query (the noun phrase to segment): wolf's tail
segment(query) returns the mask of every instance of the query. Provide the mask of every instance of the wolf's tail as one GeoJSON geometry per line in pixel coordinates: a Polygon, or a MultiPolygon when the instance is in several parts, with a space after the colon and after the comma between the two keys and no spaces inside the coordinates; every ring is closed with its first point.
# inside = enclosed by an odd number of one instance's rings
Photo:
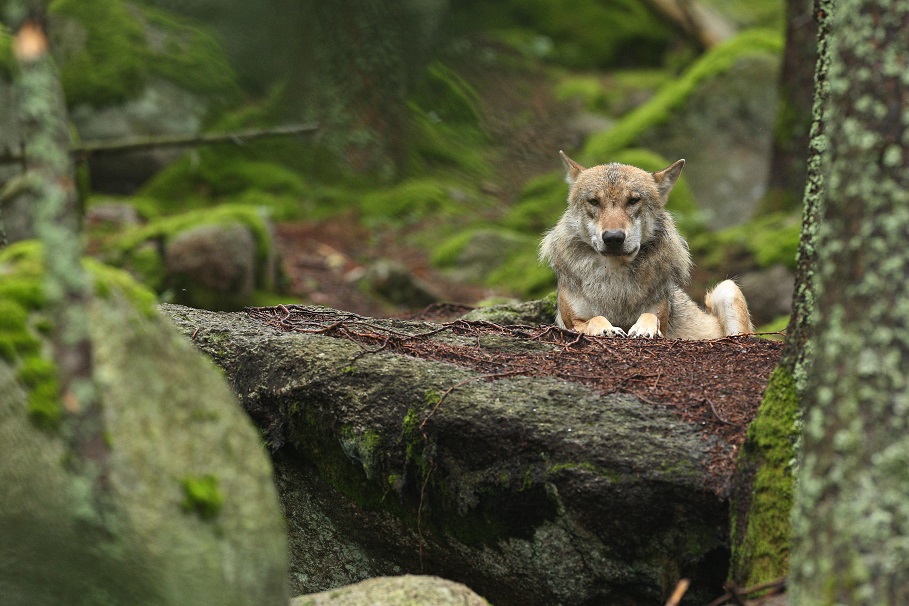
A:
{"type": "Polygon", "coordinates": [[[744,295],[736,283],[731,280],[725,280],[705,295],[705,303],[709,312],[717,317],[725,336],[754,332],[754,329],[744,295]]]}

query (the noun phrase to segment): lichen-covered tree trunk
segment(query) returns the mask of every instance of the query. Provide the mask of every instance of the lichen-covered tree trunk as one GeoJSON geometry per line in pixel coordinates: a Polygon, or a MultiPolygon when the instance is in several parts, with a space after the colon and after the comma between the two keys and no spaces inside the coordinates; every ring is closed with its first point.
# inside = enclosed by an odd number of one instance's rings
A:
{"type": "Polygon", "coordinates": [[[831,29],[829,82],[830,96],[828,129],[830,158],[827,192],[818,235],[815,353],[805,400],[803,442],[793,518],[792,604],[909,604],[909,500],[909,384],[904,363],[909,353],[909,248],[909,159],[904,145],[909,119],[909,88],[905,79],[909,62],[909,4],[882,0],[839,0],[831,29]]]}
{"type": "Polygon", "coordinates": [[[14,83],[18,96],[18,105],[23,135],[28,138],[29,152],[21,180],[32,198],[36,235],[43,245],[45,270],[44,291],[53,319],[52,338],[64,427],[72,448],[72,465],[91,487],[89,492],[93,514],[100,516],[104,507],[108,452],[92,366],[92,348],[87,310],[92,296],[91,280],[81,264],[81,237],[74,169],[70,155],[70,135],[68,118],[58,72],[49,51],[49,41],[44,27],[46,1],[10,1],[5,4],[5,17],[15,33],[14,49],[18,70],[14,83]]]}
{"type": "Polygon", "coordinates": [[[739,461],[732,498],[731,528],[732,546],[731,579],[742,585],[753,585],[786,575],[789,568],[790,522],[801,405],[813,352],[815,270],[817,261],[817,234],[820,215],[824,204],[827,140],[826,125],[827,121],[830,17],[836,0],[816,0],[814,10],[818,25],[818,59],[816,68],[813,116],[808,152],[806,185],[804,194],[802,226],[792,312],[780,364],[771,377],[757,417],[750,427],[739,461]]]}

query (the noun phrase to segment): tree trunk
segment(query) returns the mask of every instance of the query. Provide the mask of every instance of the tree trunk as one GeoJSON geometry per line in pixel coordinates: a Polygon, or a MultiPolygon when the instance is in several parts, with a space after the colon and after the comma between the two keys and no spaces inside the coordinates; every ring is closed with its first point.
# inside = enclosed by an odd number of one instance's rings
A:
{"type": "Polygon", "coordinates": [[[768,191],[758,212],[768,212],[796,209],[801,201],[806,181],[806,152],[808,148],[813,120],[812,105],[815,94],[815,67],[818,55],[818,27],[812,0],[788,0],[786,41],[780,78],[780,100],[768,181],[768,191]]]}
{"type": "Polygon", "coordinates": [[[788,573],[791,541],[790,511],[792,506],[797,441],[800,430],[798,423],[813,351],[815,269],[817,261],[816,247],[819,218],[824,203],[827,141],[825,114],[828,102],[827,74],[830,61],[828,49],[831,10],[835,0],[816,0],[814,12],[818,25],[814,105],[807,165],[807,181],[804,193],[803,216],[792,312],[780,363],[771,378],[757,417],[750,427],[737,467],[736,484],[733,489],[731,578],[739,585],[749,586],[784,576],[788,573]]]}
{"type": "Polygon", "coordinates": [[[792,604],[909,604],[909,578],[907,574],[909,520],[906,493],[909,482],[909,390],[904,363],[909,355],[908,311],[909,229],[909,161],[904,148],[909,118],[909,91],[904,77],[909,60],[909,4],[879,0],[841,0],[836,5],[831,40],[829,120],[830,163],[828,184],[817,244],[816,345],[804,416],[803,446],[793,518],[792,604]]]}
{"type": "Polygon", "coordinates": [[[92,295],[92,282],[80,263],[82,255],[79,212],[73,165],[69,152],[71,143],[68,118],[58,72],[49,52],[43,2],[7,2],[6,11],[15,31],[14,52],[18,65],[17,88],[20,117],[30,150],[23,175],[18,177],[33,199],[35,232],[43,247],[45,271],[44,295],[53,323],[54,360],[56,364],[66,433],[70,439],[73,457],[71,462],[92,486],[94,513],[100,514],[104,506],[108,448],[105,442],[97,391],[93,377],[88,305],[92,295]]]}

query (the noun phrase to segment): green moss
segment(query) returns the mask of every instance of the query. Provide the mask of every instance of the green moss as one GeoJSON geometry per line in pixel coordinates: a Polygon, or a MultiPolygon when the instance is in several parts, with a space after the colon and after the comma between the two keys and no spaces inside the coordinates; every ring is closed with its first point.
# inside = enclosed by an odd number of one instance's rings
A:
{"type": "Polygon", "coordinates": [[[798,425],[799,405],[795,390],[795,382],[785,369],[778,367],[771,376],[757,416],[750,426],[738,465],[740,470],[753,470],[750,488],[739,494],[747,495],[747,502],[737,501],[732,504],[731,534],[732,539],[732,576],[740,585],[748,586],[787,575],[791,540],[790,515],[793,499],[796,446],[799,435],[798,425]]]}
{"type": "Polygon", "coordinates": [[[186,90],[208,96],[217,95],[235,96],[239,93],[235,74],[214,34],[198,23],[189,21],[149,6],[142,6],[142,16],[156,33],[156,38],[161,38],[158,47],[151,45],[147,46],[145,63],[151,73],[175,83],[186,90]]]}
{"type": "Polygon", "coordinates": [[[53,17],[66,20],[66,28],[84,28],[84,36],[75,35],[70,31],[65,44],[57,46],[58,61],[61,65],[61,78],[69,105],[84,103],[100,106],[121,102],[134,97],[141,91],[151,74],[171,81],[188,90],[204,94],[236,94],[235,77],[214,37],[197,24],[192,24],[147,6],[131,6],[117,0],[54,0],[49,8],[53,17]]]}
{"type": "MultiPolygon", "coordinates": [[[[264,265],[273,253],[273,243],[269,227],[261,211],[257,208],[244,205],[225,204],[211,209],[200,209],[156,220],[144,226],[133,229],[122,235],[113,245],[114,262],[119,265],[131,265],[132,256],[144,243],[156,240],[166,241],[185,230],[204,225],[241,225],[249,229],[253,235],[257,248],[257,259],[260,264],[264,265]]],[[[146,259],[141,262],[153,268],[154,264],[146,259]]]]}
{"type": "MultiPolygon", "coordinates": [[[[55,363],[43,352],[41,335],[51,332],[52,320],[40,313],[44,305],[42,248],[35,240],[15,243],[0,252],[0,355],[16,369],[17,380],[28,390],[27,408],[29,416],[36,426],[49,430],[57,429],[63,416],[55,363]]],[[[114,292],[120,292],[148,316],[157,314],[154,295],[134,282],[127,274],[91,259],[84,259],[83,264],[93,278],[96,293],[100,296],[109,296],[114,292]]]]}
{"type": "Polygon", "coordinates": [[[211,206],[227,197],[235,196],[252,191],[265,195],[287,196],[301,198],[306,190],[305,181],[299,174],[275,162],[253,160],[237,155],[230,149],[219,146],[204,149],[184,157],[161,171],[141,189],[140,195],[157,200],[159,209],[165,214],[196,208],[211,206]]]}
{"type": "Polygon", "coordinates": [[[643,94],[650,95],[669,80],[671,76],[666,69],[652,69],[650,70],[623,70],[611,73],[606,81],[601,76],[587,75],[569,75],[561,79],[554,91],[557,99],[564,101],[576,100],[581,102],[588,111],[598,112],[613,116],[621,114],[628,110],[629,98],[638,97],[643,94]]]}
{"type": "Polygon", "coordinates": [[[790,269],[795,269],[801,226],[800,216],[793,214],[775,214],[759,217],[747,223],[719,231],[698,234],[690,239],[691,250],[700,265],[706,267],[721,267],[728,263],[728,259],[738,256],[751,256],[758,267],[763,268],[780,263],[790,269]]]}
{"type": "Polygon", "coordinates": [[[637,64],[654,65],[660,63],[668,47],[671,35],[669,27],[643,4],[634,0],[613,0],[609,2],[573,2],[569,0],[508,0],[503,2],[467,3],[460,11],[457,3],[453,4],[452,19],[475,31],[478,24],[482,24],[490,33],[532,59],[545,59],[574,68],[598,68],[631,62],[637,64]]]}
{"type": "Polygon", "coordinates": [[[453,169],[477,179],[487,177],[491,172],[483,151],[488,138],[482,130],[478,95],[458,74],[443,64],[435,62],[428,67],[423,81],[409,102],[410,118],[412,129],[410,145],[410,174],[424,174],[428,170],[436,169],[450,173],[453,169]]]}
{"type": "Polygon", "coordinates": [[[181,483],[184,495],[182,506],[185,511],[195,513],[204,519],[211,519],[216,517],[223,507],[225,498],[219,484],[218,478],[211,474],[200,476],[186,476],[181,483]]]}
{"type": "Polygon", "coordinates": [[[783,41],[779,33],[766,30],[748,30],[716,46],[705,54],[686,70],[682,76],[668,83],[647,103],[632,111],[612,128],[589,139],[582,156],[581,161],[592,160],[596,162],[603,162],[622,149],[632,146],[639,136],[652,126],[669,122],[673,110],[681,106],[702,82],[730,69],[742,57],[762,53],[778,54],[782,51],[783,41]]]}
{"type": "Polygon", "coordinates": [[[15,64],[12,51],[12,37],[5,25],[0,24],[0,78],[11,79],[15,64]]]}
{"type": "Polygon", "coordinates": [[[143,53],[136,51],[144,48],[146,43],[142,26],[130,13],[125,3],[113,0],[56,0],[50,4],[50,12],[56,18],[65,18],[75,27],[84,28],[84,46],[69,48],[65,46],[57,48],[57,59],[61,66],[61,79],[69,105],[86,103],[101,105],[119,102],[136,95],[144,84],[145,70],[143,53]]]}
{"type": "Polygon", "coordinates": [[[123,295],[143,314],[151,319],[157,315],[157,298],[153,292],[139,283],[126,271],[109,266],[90,258],[85,258],[84,265],[94,278],[96,294],[103,298],[108,298],[115,293],[123,295]]]}

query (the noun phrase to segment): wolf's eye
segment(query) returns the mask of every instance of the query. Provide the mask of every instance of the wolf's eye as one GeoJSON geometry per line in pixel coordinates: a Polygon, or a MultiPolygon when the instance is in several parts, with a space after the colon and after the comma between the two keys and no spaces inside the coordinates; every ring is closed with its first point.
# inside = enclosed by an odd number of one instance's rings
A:
{"type": "Polygon", "coordinates": [[[588,198],[588,203],[593,206],[598,206],[599,202],[598,198],[594,197],[590,197],[592,198],[588,198]]]}
{"type": "Polygon", "coordinates": [[[641,201],[641,196],[638,194],[633,194],[629,196],[628,200],[628,204],[634,205],[641,201]]]}

